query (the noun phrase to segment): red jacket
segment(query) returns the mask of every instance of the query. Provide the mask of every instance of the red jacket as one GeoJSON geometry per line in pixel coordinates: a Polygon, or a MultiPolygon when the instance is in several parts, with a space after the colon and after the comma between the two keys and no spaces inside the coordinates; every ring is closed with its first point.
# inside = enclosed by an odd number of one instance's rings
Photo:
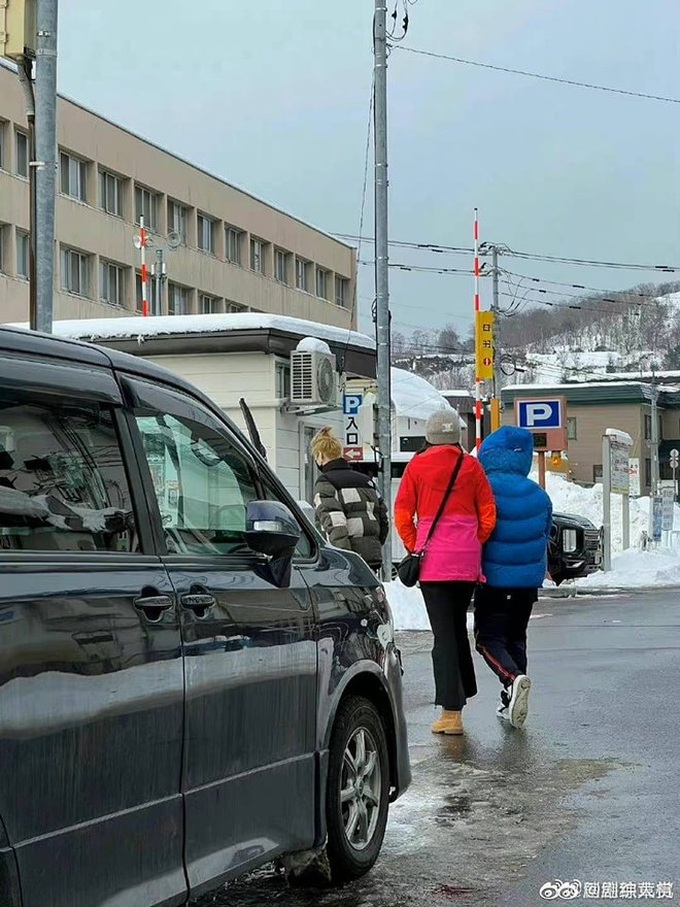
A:
{"type": "Polygon", "coordinates": [[[437,512],[459,457],[465,457],[454,488],[427,548],[422,564],[420,576],[423,581],[476,581],[481,578],[481,548],[494,530],[496,519],[496,508],[491,487],[479,462],[454,445],[436,445],[413,457],[405,470],[395,502],[395,526],[408,552],[420,550],[424,544],[431,524],[437,512]]]}

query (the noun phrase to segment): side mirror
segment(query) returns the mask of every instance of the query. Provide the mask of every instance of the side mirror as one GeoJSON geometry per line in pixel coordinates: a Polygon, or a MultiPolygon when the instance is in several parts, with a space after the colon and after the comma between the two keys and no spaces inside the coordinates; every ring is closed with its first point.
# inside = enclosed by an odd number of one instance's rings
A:
{"type": "Polygon", "coordinates": [[[250,548],[258,553],[264,554],[275,559],[292,556],[301,536],[301,531],[291,511],[282,503],[268,500],[262,501],[251,501],[247,507],[245,540],[250,548]]]}

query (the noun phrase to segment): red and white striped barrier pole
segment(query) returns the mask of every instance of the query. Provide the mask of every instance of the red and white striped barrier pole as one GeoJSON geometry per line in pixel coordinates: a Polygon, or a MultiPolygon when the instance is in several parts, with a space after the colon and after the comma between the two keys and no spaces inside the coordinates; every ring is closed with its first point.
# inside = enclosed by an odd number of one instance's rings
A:
{"type": "Polygon", "coordinates": [[[482,381],[477,373],[479,357],[477,353],[481,339],[478,335],[479,328],[478,321],[478,314],[481,308],[479,279],[480,275],[479,252],[479,232],[478,209],[475,207],[473,232],[474,242],[474,292],[475,342],[475,415],[476,437],[476,447],[478,451],[482,441],[482,381]]]}
{"type": "Polygon", "coordinates": [[[142,315],[145,317],[149,316],[148,287],[149,283],[146,259],[147,234],[144,225],[144,216],[140,214],[140,231],[139,236],[141,264],[141,283],[142,305],[142,315]]]}

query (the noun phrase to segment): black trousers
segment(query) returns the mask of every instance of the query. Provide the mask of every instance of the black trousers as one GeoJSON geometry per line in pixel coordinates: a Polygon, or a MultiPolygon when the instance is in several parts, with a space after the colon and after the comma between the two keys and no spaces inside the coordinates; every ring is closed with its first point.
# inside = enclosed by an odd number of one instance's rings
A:
{"type": "Polygon", "coordinates": [[[467,612],[476,584],[472,583],[451,581],[447,582],[424,582],[420,584],[434,637],[432,656],[435,685],[435,703],[447,710],[460,711],[468,699],[478,693],[467,629],[467,612]]]}
{"type": "Polygon", "coordinates": [[[527,629],[533,606],[538,597],[536,588],[502,588],[483,585],[477,588],[475,595],[475,615],[474,630],[476,649],[505,686],[511,685],[516,676],[527,672],[527,629]]]}

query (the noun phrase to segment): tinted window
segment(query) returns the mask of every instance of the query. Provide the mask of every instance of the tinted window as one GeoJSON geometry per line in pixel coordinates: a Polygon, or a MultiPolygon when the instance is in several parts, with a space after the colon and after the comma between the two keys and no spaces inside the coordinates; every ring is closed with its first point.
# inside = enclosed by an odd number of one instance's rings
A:
{"type": "Polygon", "coordinates": [[[112,414],[107,408],[75,406],[56,407],[4,400],[0,404],[0,549],[39,551],[131,551],[134,546],[134,523],[128,485],[112,414]]]}
{"type": "Polygon", "coordinates": [[[159,507],[169,553],[227,554],[246,549],[245,540],[247,503],[258,498],[252,471],[243,455],[232,445],[227,436],[203,423],[167,414],[138,412],[136,416],[159,507]]]}

